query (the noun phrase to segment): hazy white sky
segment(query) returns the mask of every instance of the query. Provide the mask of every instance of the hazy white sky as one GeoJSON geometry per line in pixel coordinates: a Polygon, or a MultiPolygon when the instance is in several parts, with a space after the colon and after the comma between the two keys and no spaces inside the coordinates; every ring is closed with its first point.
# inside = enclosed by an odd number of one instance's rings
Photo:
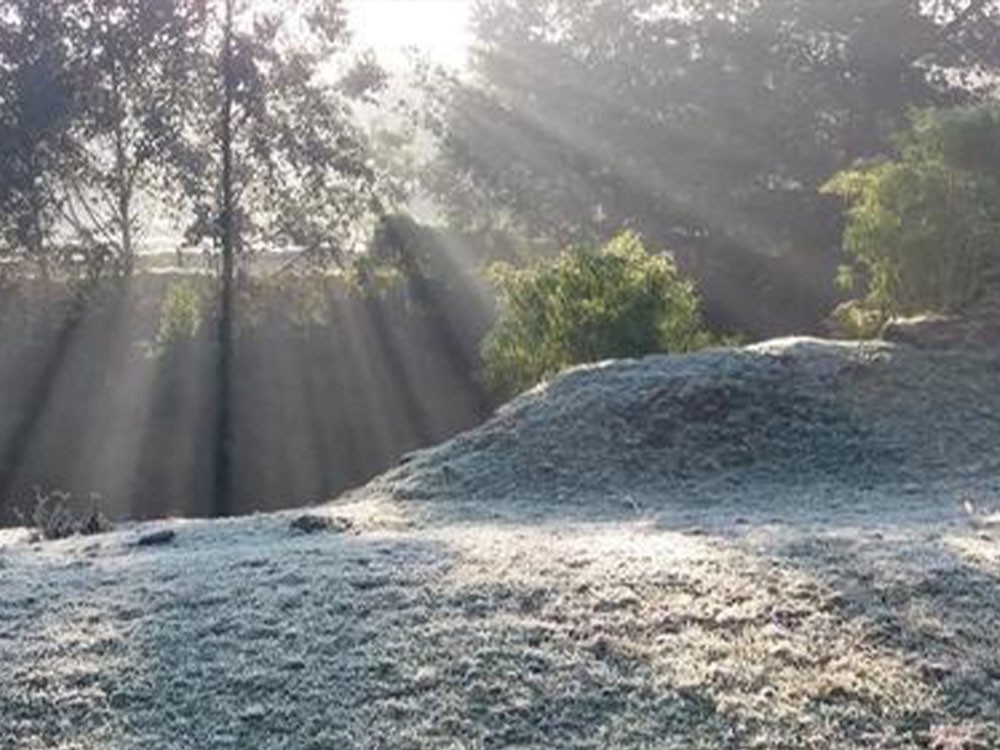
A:
{"type": "Polygon", "coordinates": [[[469,23],[473,0],[347,0],[346,4],[350,15],[350,22],[355,43],[362,47],[371,47],[389,64],[401,60],[406,47],[416,47],[437,62],[451,66],[463,66],[471,39],[469,23]]]}

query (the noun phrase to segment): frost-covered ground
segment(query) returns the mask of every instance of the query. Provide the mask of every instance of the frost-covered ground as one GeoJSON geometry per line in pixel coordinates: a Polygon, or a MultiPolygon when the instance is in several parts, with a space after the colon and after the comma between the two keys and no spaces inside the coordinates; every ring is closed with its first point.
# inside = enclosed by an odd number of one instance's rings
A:
{"type": "Polygon", "coordinates": [[[815,342],[780,346],[773,361],[756,352],[620,364],[576,373],[514,404],[481,430],[418,456],[368,488],[314,512],[352,520],[349,533],[296,533],[287,513],[221,521],[164,521],[91,538],[34,544],[23,530],[0,532],[0,748],[935,748],[945,750],[1000,747],[1000,523],[1000,479],[989,453],[976,452],[997,423],[994,405],[982,397],[992,365],[915,360],[902,372],[894,349],[835,349],[815,342]],[[172,545],[135,547],[138,535],[163,526],[178,532],[172,545]],[[815,451],[842,451],[840,465],[815,451]],[[933,457],[947,458],[955,470],[943,472],[933,457]],[[984,376],[953,379],[973,367],[984,376]]]}

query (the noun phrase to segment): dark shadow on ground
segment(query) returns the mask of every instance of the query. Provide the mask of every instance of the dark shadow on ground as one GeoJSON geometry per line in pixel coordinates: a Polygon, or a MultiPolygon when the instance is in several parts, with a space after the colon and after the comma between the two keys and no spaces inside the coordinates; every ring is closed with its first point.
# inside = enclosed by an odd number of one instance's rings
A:
{"type": "MultiPolygon", "coordinates": [[[[937,695],[937,707],[919,719],[928,726],[976,726],[976,735],[958,748],[1000,747],[1000,554],[989,564],[979,565],[957,553],[942,537],[939,529],[920,534],[895,534],[889,527],[861,538],[841,535],[807,537],[777,545],[768,551],[776,561],[806,572],[833,593],[832,600],[843,619],[865,621],[866,647],[891,651],[918,670],[922,681],[937,695]]],[[[947,533],[951,538],[973,540],[995,550],[1000,546],[1000,537],[971,529],[963,523],[947,533]]]]}

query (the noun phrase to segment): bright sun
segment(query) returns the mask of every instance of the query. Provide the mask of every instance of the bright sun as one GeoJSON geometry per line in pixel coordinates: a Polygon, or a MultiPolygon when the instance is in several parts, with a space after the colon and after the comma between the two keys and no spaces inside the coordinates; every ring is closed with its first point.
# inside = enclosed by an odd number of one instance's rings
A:
{"type": "Polygon", "coordinates": [[[401,58],[406,48],[415,47],[439,63],[457,67],[464,65],[471,35],[469,27],[472,0],[347,0],[351,28],[356,44],[361,47],[370,47],[390,63],[401,58]]]}

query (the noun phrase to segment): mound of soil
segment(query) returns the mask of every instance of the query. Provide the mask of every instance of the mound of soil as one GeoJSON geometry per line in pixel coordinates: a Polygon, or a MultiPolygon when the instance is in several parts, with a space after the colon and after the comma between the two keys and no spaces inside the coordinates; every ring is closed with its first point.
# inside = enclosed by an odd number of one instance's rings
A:
{"type": "Polygon", "coordinates": [[[438,447],[407,456],[402,464],[367,488],[403,500],[448,499],[495,502],[505,500],[584,502],[591,497],[661,494],[710,481],[728,486],[825,482],[865,487],[888,482],[918,482],[930,476],[982,474],[996,468],[1000,435],[1000,361],[955,351],[934,351],[887,343],[848,343],[799,338],[774,341],[749,347],[608,363],[576,369],[514,400],[483,426],[438,447]]]}

